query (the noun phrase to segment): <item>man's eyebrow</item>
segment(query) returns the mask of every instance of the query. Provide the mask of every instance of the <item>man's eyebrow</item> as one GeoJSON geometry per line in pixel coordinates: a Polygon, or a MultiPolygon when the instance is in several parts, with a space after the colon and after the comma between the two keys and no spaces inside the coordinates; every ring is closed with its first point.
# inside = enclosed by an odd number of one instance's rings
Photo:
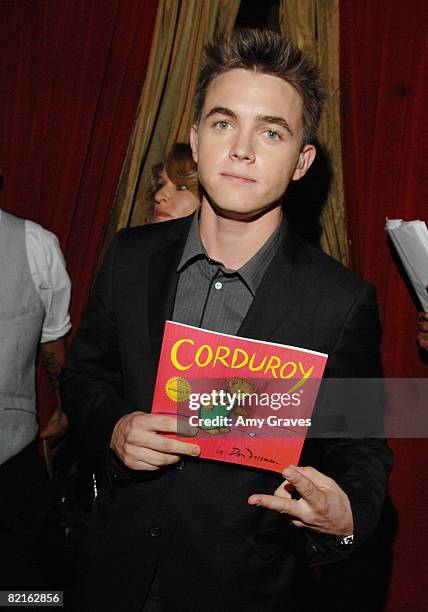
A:
{"type": "MultiPolygon", "coordinates": [[[[292,136],[293,132],[288,123],[284,118],[279,116],[265,115],[258,115],[256,118],[257,121],[263,123],[268,123],[282,127],[288,131],[292,136]]],[[[211,116],[217,114],[221,114],[232,118],[237,120],[237,115],[230,108],[224,107],[216,106],[209,111],[205,117],[206,119],[211,116]]]]}
{"type": "Polygon", "coordinates": [[[209,111],[205,117],[205,119],[215,114],[221,114],[232,118],[235,119],[237,118],[236,113],[235,113],[230,109],[226,107],[223,107],[217,106],[215,107],[214,107],[209,111]]]}
{"type": "Polygon", "coordinates": [[[286,129],[292,136],[293,132],[288,123],[283,117],[267,115],[260,115],[257,117],[257,121],[265,123],[268,123],[278,125],[286,129]]]}

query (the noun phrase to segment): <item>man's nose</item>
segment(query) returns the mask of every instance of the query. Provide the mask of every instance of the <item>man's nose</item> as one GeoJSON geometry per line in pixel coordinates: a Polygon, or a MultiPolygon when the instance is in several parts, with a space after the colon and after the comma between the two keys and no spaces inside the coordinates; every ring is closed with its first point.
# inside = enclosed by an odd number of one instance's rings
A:
{"type": "Polygon", "coordinates": [[[253,162],[255,159],[255,154],[253,145],[251,135],[242,131],[238,131],[236,135],[230,149],[230,155],[231,159],[253,162]]]}

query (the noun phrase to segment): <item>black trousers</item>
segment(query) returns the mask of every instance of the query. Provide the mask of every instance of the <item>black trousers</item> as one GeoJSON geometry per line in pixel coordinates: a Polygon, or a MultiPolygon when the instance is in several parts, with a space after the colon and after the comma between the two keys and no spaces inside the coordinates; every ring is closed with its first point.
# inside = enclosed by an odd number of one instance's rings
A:
{"type": "Polygon", "coordinates": [[[43,546],[43,542],[41,538],[53,501],[53,497],[44,462],[37,448],[37,439],[0,467],[0,590],[44,588],[39,572],[34,568],[43,546]]]}

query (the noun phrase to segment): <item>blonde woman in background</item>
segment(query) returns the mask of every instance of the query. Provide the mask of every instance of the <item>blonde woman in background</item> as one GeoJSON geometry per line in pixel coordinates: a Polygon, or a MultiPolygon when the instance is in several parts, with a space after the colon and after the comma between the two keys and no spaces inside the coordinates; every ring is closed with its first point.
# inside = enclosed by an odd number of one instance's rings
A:
{"type": "Polygon", "coordinates": [[[157,223],[190,215],[199,207],[201,199],[199,191],[197,167],[193,159],[190,146],[183,143],[175,143],[168,154],[165,161],[153,166],[152,171],[151,184],[148,190],[148,199],[152,204],[152,222],[157,223]]]}

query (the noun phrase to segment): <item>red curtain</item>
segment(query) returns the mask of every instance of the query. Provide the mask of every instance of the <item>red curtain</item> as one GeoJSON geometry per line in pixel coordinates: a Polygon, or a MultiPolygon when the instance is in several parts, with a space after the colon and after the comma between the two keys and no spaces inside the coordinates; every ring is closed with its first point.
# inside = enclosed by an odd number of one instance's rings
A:
{"type": "MultiPolygon", "coordinates": [[[[0,104],[0,158],[4,179],[1,207],[11,212],[38,222],[58,236],[66,259],[73,285],[72,320],[75,330],[93,278],[94,270],[102,243],[146,70],[158,0],[3,0],[0,4],[0,77],[2,85],[0,104]]],[[[49,393],[43,383],[40,390],[41,401],[46,404],[49,393]]]]}
{"type": "MultiPolygon", "coordinates": [[[[377,288],[384,330],[383,352],[385,375],[394,378],[426,377],[428,373],[428,357],[416,346],[416,324],[418,304],[414,302],[388,244],[384,230],[385,217],[428,220],[428,210],[426,198],[428,149],[427,143],[428,57],[427,5],[424,0],[360,0],[356,2],[340,2],[340,41],[344,183],[352,266],[357,272],[375,284],[377,288]]],[[[425,550],[428,532],[425,512],[428,502],[426,470],[426,440],[390,440],[395,454],[395,465],[391,482],[391,497],[398,514],[398,530],[394,545],[393,564],[386,610],[392,611],[428,609],[425,590],[426,578],[425,550]]],[[[404,401],[401,410],[407,410],[404,401]]]]}

